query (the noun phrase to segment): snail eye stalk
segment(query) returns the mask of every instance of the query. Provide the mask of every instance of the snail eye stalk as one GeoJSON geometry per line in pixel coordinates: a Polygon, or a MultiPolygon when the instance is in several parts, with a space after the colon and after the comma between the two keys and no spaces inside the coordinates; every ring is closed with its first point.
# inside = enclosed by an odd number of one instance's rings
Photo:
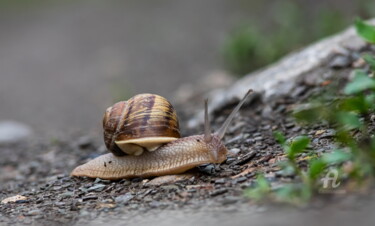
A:
{"type": "Polygon", "coordinates": [[[204,138],[206,142],[210,142],[212,138],[211,132],[210,121],[209,123],[208,108],[208,99],[205,99],[205,113],[204,130],[204,138]]]}
{"type": "Polygon", "coordinates": [[[223,138],[230,123],[233,119],[236,114],[244,103],[248,97],[249,95],[253,93],[253,90],[250,89],[245,95],[235,108],[228,117],[225,121],[222,126],[215,134],[221,139],[223,138]]]}

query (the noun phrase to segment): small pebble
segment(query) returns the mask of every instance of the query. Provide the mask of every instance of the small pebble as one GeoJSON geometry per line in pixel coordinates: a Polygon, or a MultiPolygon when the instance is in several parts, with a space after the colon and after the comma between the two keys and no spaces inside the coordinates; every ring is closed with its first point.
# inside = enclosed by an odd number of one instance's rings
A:
{"type": "Polygon", "coordinates": [[[215,166],[212,164],[204,164],[206,165],[202,165],[198,167],[199,170],[204,173],[209,174],[214,174],[215,172],[215,166]]]}
{"type": "Polygon", "coordinates": [[[241,150],[242,149],[237,148],[233,148],[229,150],[228,153],[229,156],[237,156],[241,150]]]}
{"type": "Polygon", "coordinates": [[[73,196],[74,194],[74,192],[67,192],[63,193],[59,196],[62,198],[69,198],[73,196]]]}
{"type": "Polygon", "coordinates": [[[231,157],[227,157],[226,162],[226,164],[230,164],[234,162],[236,159],[237,158],[231,157]]]}
{"type": "Polygon", "coordinates": [[[95,196],[91,195],[93,196],[87,196],[82,198],[82,201],[93,200],[99,199],[97,198],[99,197],[95,196]]]}
{"type": "Polygon", "coordinates": [[[88,192],[95,191],[99,191],[99,192],[104,190],[104,189],[106,185],[102,184],[95,184],[95,185],[87,189],[88,192]]]}
{"type": "Polygon", "coordinates": [[[256,154],[254,151],[252,151],[248,153],[243,156],[238,160],[232,163],[234,165],[241,165],[246,163],[252,159],[256,154]]]}
{"type": "Polygon", "coordinates": [[[225,179],[224,178],[220,178],[220,179],[215,180],[215,184],[224,184],[225,183],[225,179]]]}
{"type": "Polygon", "coordinates": [[[2,200],[1,203],[5,204],[8,203],[17,202],[15,203],[20,203],[20,201],[24,201],[27,200],[27,197],[19,195],[14,196],[10,197],[9,197],[2,200]]]}
{"type": "Polygon", "coordinates": [[[210,193],[210,196],[214,197],[225,193],[228,191],[226,188],[222,188],[218,189],[210,193]]]}
{"type": "Polygon", "coordinates": [[[225,142],[227,145],[235,142],[243,138],[243,134],[239,134],[241,135],[238,135],[229,140],[225,142]]]}
{"type": "Polygon", "coordinates": [[[284,126],[289,129],[295,126],[295,124],[293,123],[286,123],[284,126]]]}
{"type": "Polygon", "coordinates": [[[42,213],[41,210],[36,209],[34,210],[30,210],[30,211],[26,213],[26,215],[31,216],[33,216],[38,215],[42,213]]]}
{"type": "Polygon", "coordinates": [[[237,178],[233,180],[233,182],[234,184],[241,183],[247,180],[247,177],[242,176],[242,177],[237,178]]]}
{"type": "Polygon", "coordinates": [[[13,143],[21,141],[26,139],[32,135],[32,131],[30,127],[26,125],[19,122],[13,121],[0,121],[0,144],[3,143],[13,143]]]}
{"type": "Polygon", "coordinates": [[[157,208],[164,207],[168,204],[157,201],[153,200],[155,201],[151,201],[150,204],[149,204],[151,208],[157,208]]]}
{"type": "Polygon", "coordinates": [[[111,182],[110,180],[105,180],[98,178],[96,178],[94,182],[94,184],[101,183],[106,183],[107,184],[111,182]]]}
{"type": "Polygon", "coordinates": [[[129,194],[131,193],[127,193],[123,195],[121,195],[116,197],[115,200],[116,203],[120,203],[124,204],[128,202],[135,197],[133,196],[135,195],[129,194]]]}
{"type": "Polygon", "coordinates": [[[351,64],[351,60],[349,56],[338,55],[334,57],[330,63],[329,66],[334,69],[338,69],[347,67],[351,64]]]}
{"type": "Polygon", "coordinates": [[[228,196],[226,197],[222,200],[222,204],[224,205],[233,204],[239,201],[241,199],[238,197],[232,196],[228,196]]]}

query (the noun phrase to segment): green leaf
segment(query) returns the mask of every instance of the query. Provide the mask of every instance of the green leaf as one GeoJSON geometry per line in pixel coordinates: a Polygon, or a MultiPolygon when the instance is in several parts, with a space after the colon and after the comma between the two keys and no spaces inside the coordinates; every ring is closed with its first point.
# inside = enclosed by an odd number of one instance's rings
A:
{"type": "Polygon", "coordinates": [[[369,54],[365,54],[364,53],[363,58],[370,66],[371,70],[375,71],[375,57],[369,54]]]}
{"type": "Polygon", "coordinates": [[[275,191],[275,198],[279,201],[291,203],[295,202],[295,199],[298,198],[298,192],[293,184],[287,184],[279,188],[275,191]]]}
{"type": "Polygon", "coordinates": [[[310,141],[310,139],[308,137],[304,136],[297,136],[292,142],[290,146],[289,152],[287,153],[289,157],[294,157],[295,155],[304,151],[308,145],[310,141]]]}
{"type": "Polygon", "coordinates": [[[339,164],[349,160],[352,158],[352,154],[344,151],[342,150],[336,150],[330,153],[327,153],[322,156],[322,160],[327,164],[339,164]]]}
{"type": "Polygon", "coordinates": [[[369,77],[368,77],[366,73],[360,70],[356,70],[355,73],[355,77],[352,82],[348,83],[345,88],[344,91],[346,94],[353,94],[358,93],[364,91],[368,89],[375,89],[375,80],[369,77]]]}
{"type": "Polygon", "coordinates": [[[375,93],[371,93],[371,94],[366,96],[365,99],[366,104],[369,108],[374,109],[375,109],[375,93]]]}
{"type": "Polygon", "coordinates": [[[326,166],[326,164],[323,160],[319,158],[320,159],[315,159],[311,161],[310,166],[308,172],[309,177],[314,180],[323,172],[326,166]]]}
{"type": "Polygon", "coordinates": [[[355,27],[358,34],[361,37],[368,42],[373,43],[375,43],[375,27],[366,23],[360,19],[358,17],[355,21],[355,27]]]}
{"type": "Polygon", "coordinates": [[[361,122],[356,114],[352,112],[338,112],[336,115],[338,122],[342,125],[344,130],[349,130],[361,128],[363,123],[361,122]]]}
{"type": "Polygon", "coordinates": [[[336,133],[336,140],[340,143],[347,146],[351,146],[349,145],[352,144],[356,142],[356,141],[350,132],[350,131],[342,129],[338,129],[336,133]]]}
{"type": "Polygon", "coordinates": [[[340,102],[339,109],[343,111],[351,111],[359,113],[367,113],[370,106],[371,106],[367,100],[366,99],[365,95],[359,94],[355,96],[346,97],[348,98],[343,98],[340,102]]]}
{"type": "Polygon", "coordinates": [[[279,131],[275,131],[273,134],[275,138],[279,144],[284,145],[286,141],[286,139],[284,135],[280,132],[279,131]]]}
{"type": "Polygon", "coordinates": [[[311,198],[312,192],[311,194],[311,189],[305,184],[286,184],[279,188],[275,191],[275,197],[277,201],[282,202],[298,205],[300,205],[305,203],[311,198]]]}
{"type": "Polygon", "coordinates": [[[270,193],[271,189],[271,187],[269,183],[265,177],[261,174],[259,174],[256,179],[256,183],[254,187],[248,188],[250,189],[245,190],[245,196],[246,196],[257,201],[259,201],[264,198],[270,193]]]}
{"type": "Polygon", "coordinates": [[[322,113],[326,110],[325,105],[324,107],[322,103],[308,103],[310,104],[305,104],[298,106],[294,109],[293,114],[296,119],[301,122],[314,123],[318,121],[320,122],[324,114],[322,113]]]}

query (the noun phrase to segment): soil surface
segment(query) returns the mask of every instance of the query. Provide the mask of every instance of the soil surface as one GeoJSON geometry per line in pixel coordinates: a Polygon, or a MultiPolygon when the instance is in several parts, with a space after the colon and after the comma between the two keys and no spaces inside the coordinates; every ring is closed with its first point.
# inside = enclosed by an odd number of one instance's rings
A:
{"type": "MultiPolygon", "coordinates": [[[[359,53],[351,53],[346,56],[338,56],[346,61],[338,61],[337,56],[333,56],[332,61],[318,69],[304,75],[288,95],[274,97],[265,104],[260,97],[245,105],[232,123],[224,139],[229,152],[227,160],[219,165],[210,164],[199,167],[181,175],[150,178],[125,179],[117,181],[83,178],[73,178],[68,175],[74,167],[107,152],[100,137],[92,137],[83,133],[71,134],[51,140],[36,139],[0,146],[0,153],[4,156],[0,160],[0,200],[17,195],[27,197],[14,203],[0,204],[0,224],[65,225],[81,225],[89,223],[99,225],[106,223],[136,225],[148,224],[161,225],[226,225],[230,224],[241,225],[253,222],[265,225],[273,224],[282,225],[298,224],[307,220],[306,225],[312,224],[317,217],[323,221],[322,225],[334,222],[343,224],[371,222],[374,214],[367,214],[374,206],[374,192],[371,190],[360,193],[346,194],[320,194],[311,204],[296,209],[292,207],[273,204],[259,206],[245,197],[244,192],[253,182],[257,172],[264,172],[267,179],[275,186],[294,179],[281,176],[277,163],[285,158],[281,148],[274,139],[272,133],[277,130],[282,132],[289,138],[304,134],[313,139],[310,148],[318,154],[330,151],[335,147],[332,130],[319,125],[312,128],[299,125],[288,115],[295,105],[306,101],[310,96],[315,95],[330,87],[329,83],[333,81],[344,83],[350,75],[353,65],[358,65],[359,53]]],[[[211,116],[213,130],[218,129],[234,106],[228,106],[211,116]]],[[[183,130],[185,136],[203,132],[202,126],[193,130],[183,130]]],[[[185,110],[180,117],[183,129],[188,118],[189,112],[185,110]]],[[[299,158],[303,165],[303,153],[299,158]]]]}
{"type": "MultiPolygon", "coordinates": [[[[358,59],[358,53],[337,57],[320,68],[305,75],[288,96],[276,96],[266,103],[260,98],[244,106],[230,127],[224,139],[229,152],[228,158],[223,164],[202,166],[182,175],[153,178],[112,181],[83,178],[72,178],[68,175],[74,167],[107,152],[99,135],[100,118],[105,108],[116,99],[142,92],[153,92],[169,97],[175,96],[176,86],[187,83],[199,83],[199,78],[214,71],[220,63],[218,57],[224,36],[238,23],[245,20],[257,20],[272,12],[267,10],[268,4],[257,8],[242,1],[223,1],[205,1],[202,5],[188,2],[171,4],[171,0],[150,5],[144,1],[121,1],[104,4],[99,1],[89,5],[87,0],[74,4],[48,6],[45,10],[30,10],[0,9],[0,25],[3,32],[0,38],[1,48],[0,56],[1,80],[0,86],[1,120],[11,119],[26,123],[33,128],[34,133],[31,139],[0,145],[0,201],[19,195],[25,197],[15,202],[0,203],[0,225],[151,225],[246,225],[251,222],[260,225],[313,225],[319,218],[321,226],[337,223],[343,225],[367,225],[374,220],[374,192],[370,190],[364,193],[319,195],[310,205],[298,208],[276,204],[257,205],[244,196],[244,190],[251,186],[258,171],[266,172],[266,177],[275,186],[293,179],[279,176],[277,162],[284,159],[281,147],[276,143],[272,135],[275,130],[282,131],[289,138],[306,133],[313,141],[310,148],[318,153],[330,151],[334,147],[331,129],[320,126],[309,128],[298,125],[288,114],[294,106],[322,90],[322,85],[338,79],[344,81],[350,76],[351,67],[358,59]]],[[[183,136],[201,133],[204,126],[188,130],[186,124],[195,108],[202,107],[203,97],[196,94],[193,100],[184,100],[178,108],[183,136]]],[[[211,116],[213,129],[218,129],[234,106],[227,106],[211,116]]],[[[309,4],[305,5],[311,10],[315,4],[309,4]]]]}

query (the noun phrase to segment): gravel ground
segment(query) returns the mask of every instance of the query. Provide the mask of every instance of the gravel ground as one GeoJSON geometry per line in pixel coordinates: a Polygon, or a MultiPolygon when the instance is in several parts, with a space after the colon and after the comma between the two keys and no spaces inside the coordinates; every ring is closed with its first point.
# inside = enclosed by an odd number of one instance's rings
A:
{"type": "MultiPolygon", "coordinates": [[[[27,197],[14,203],[0,204],[0,224],[21,224],[43,225],[64,224],[68,225],[94,223],[98,225],[113,221],[113,225],[126,222],[130,225],[154,223],[161,225],[178,223],[183,220],[183,225],[195,224],[200,225],[226,225],[231,222],[240,225],[252,220],[268,225],[276,222],[296,224],[298,220],[309,219],[326,214],[326,210],[343,209],[347,211],[337,215],[341,222],[349,224],[345,217],[358,217],[362,214],[369,218],[360,218],[365,222],[371,218],[371,214],[367,215],[361,210],[373,205],[373,192],[368,190],[365,194],[347,195],[321,195],[309,205],[297,210],[289,207],[282,206],[284,210],[280,211],[279,205],[258,206],[244,197],[243,193],[252,183],[258,171],[266,172],[266,178],[274,184],[292,180],[278,175],[279,167],[275,164],[284,158],[281,147],[276,143],[272,135],[275,130],[282,131],[289,138],[304,134],[312,138],[311,149],[319,153],[327,152],[335,146],[332,140],[332,130],[319,126],[308,128],[298,125],[288,115],[295,104],[305,101],[309,96],[321,92],[323,86],[333,79],[337,81],[346,81],[351,71],[351,66],[356,60],[358,53],[352,53],[339,60],[335,57],[324,66],[307,74],[298,83],[287,96],[276,96],[264,104],[259,98],[244,106],[230,127],[224,141],[230,153],[227,160],[223,164],[202,166],[182,175],[143,179],[139,178],[114,181],[95,179],[69,177],[70,171],[77,165],[106,152],[101,137],[91,137],[83,133],[70,134],[50,140],[38,138],[12,144],[1,144],[0,151],[3,156],[0,160],[0,200],[16,195],[21,195],[27,197]],[[286,218],[292,209],[294,218],[286,218]]],[[[228,105],[225,109],[215,112],[212,118],[213,129],[218,129],[233,107],[228,105]]],[[[183,129],[190,113],[186,111],[180,116],[183,129]]],[[[203,131],[202,127],[192,130],[184,131],[185,136],[203,131]]],[[[327,223],[334,222],[336,216],[324,217],[327,223]]]]}

